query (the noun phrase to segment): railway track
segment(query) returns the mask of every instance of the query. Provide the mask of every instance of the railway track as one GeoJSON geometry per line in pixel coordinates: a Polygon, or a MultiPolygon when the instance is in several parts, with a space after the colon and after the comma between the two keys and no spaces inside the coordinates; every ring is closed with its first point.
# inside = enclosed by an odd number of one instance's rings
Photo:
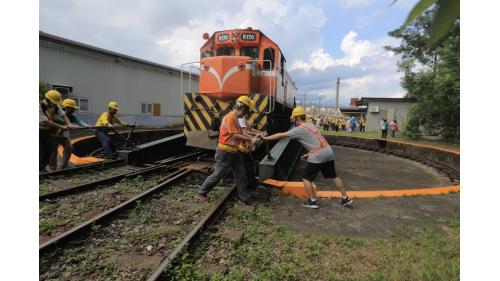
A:
{"type": "Polygon", "coordinates": [[[371,151],[382,153],[399,157],[407,159],[418,162],[435,169],[439,172],[447,176],[449,180],[455,184],[460,184],[460,171],[455,168],[445,164],[425,157],[403,152],[396,151],[392,151],[385,148],[377,148],[369,146],[362,145],[356,144],[344,144],[338,143],[334,145],[340,146],[371,151]]]}
{"type": "Polygon", "coordinates": [[[77,225],[91,218],[96,215],[109,209],[156,185],[164,179],[164,175],[180,169],[184,166],[188,165],[185,160],[192,160],[203,153],[190,153],[164,160],[154,166],[123,174],[116,175],[41,195],[39,196],[40,200],[39,219],[39,239],[41,244],[77,225]]]}
{"type": "Polygon", "coordinates": [[[39,195],[39,201],[52,200],[59,197],[73,194],[108,185],[114,183],[118,182],[123,179],[136,177],[140,175],[145,175],[160,171],[166,169],[170,167],[175,163],[179,161],[200,156],[205,153],[202,151],[198,151],[196,152],[190,153],[177,156],[160,161],[157,164],[141,169],[109,176],[92,181],[79,184],[59,189],[44,193],[39,195]]]}
{"type": "Polygon", "coordinates": [[[75,279],[101,279],[157,280],[165,269],[177,258],[187,244],[197,237],[204,228],[215,220],[225,204],[234,192],[234,187],[218,188],[211,193],[211,198],[218,198],[217,202],[207,204],[193,202],[193,197],[205,176],[196,175],[191,172],[209,168],[213,164],[207,163],[196,163],[178,167],[164,178],[163,182],[109,210],[91,219],[40,245],[40,279],[66,278],[75,279]],[[190,177],[185,183],[179,183],[186,175],[190,177]],[[84,266],[92,262],[92,267],[84,266]]]}
{"type": "Polygon", "coordinates": [[[39,180],[56,177],[71,175],[98,169],[105,169],[122,165],[125,165],[125,159],[117,159],[115,160],[108,160],[96,163],[81,165],[76,166],[61,170],[51,172],[41,173],[39,175],[39,180]]]}

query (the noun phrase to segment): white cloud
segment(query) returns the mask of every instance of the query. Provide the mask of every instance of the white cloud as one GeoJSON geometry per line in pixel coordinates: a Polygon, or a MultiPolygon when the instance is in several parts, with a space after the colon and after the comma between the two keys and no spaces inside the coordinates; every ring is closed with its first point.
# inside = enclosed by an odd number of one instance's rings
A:
{"type": "MultiPolygon", "coordinates": [[[[372,58],[376,56],[392,56],[392,53],[384,50],[381,44],[385,43],[385,40],[379,40],[379,43],[374,43],[367,40],[356,40],[357,32],[350,30],[344,37],[340,46],[341,51],[344,53],[344,57],[337,59],[332,58],[330,54],[324,52],[323,48],[316,49],[312,51],[307,62],[300,60],[295,60],[291,65],[291,69],[302,69],[307,72],[313,69],[324,71],[326,68],[341,65],[351,67],[360,65],[363,58],[372,58]]],[[[368,68],[369,64],[361,66],[364,68],[368,68]]]]}
{"type": "Polygon", "coordinates": [[[290,66],[290,70],[298,69],[302,69],[307,72],[313,69],[323,71],[327,68],[335,64],[334,60],[330,54],[324,52],[323,48],[318,48],[320,49],[313,50],[309,57],[309,62],[305,62],[302,60],[294,60],[290,66]]]}
{"type": "Polygon", "coordinates": [[[372,43],[368,40],[356,40],[357,33],[351,30],[343,39],[341,45],[341,49],[344,53],[345,57],[338,60],[336,62],[341,65],[352,66],[358,65],[360,62],[362,57],[366,57],[376,55],[381,52],[381,48],[372,43]]]}
{"type": "Polygon", "coordinates": [[[347,106],[351,97],[402,97],[404,93],[400,86],[400,75],[397,71],[397,61],[399,57],[392,52],[384,50],[383,45],[397,45],[397,40],[386,36],[375,40],[358,40],[356,31],[349,31],[344,37],[340,45],[343,55],[339,58],[335,58],[321,48],[312,50],[307,60],[295,60],[291,65],[292,76],[297,79],[300,91],[311,94],[307,99],[312,101],[322,96],[322,104],[334,106],[334,101],[336,89],[336,76],[341,78],[340,94],[341,98],[340,102],[341,106],[347,106]]]}
{"type": "Polygon", "coordinates": [[[373,2],[375,0],[341,0],[341,4],[346,8],[361,7],[367,6],[373,2]]]}

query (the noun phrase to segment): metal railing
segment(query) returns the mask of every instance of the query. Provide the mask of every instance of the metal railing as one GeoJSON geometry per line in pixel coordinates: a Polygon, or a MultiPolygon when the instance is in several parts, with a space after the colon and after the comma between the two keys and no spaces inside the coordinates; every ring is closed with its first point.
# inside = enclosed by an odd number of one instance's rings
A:
{"type": "Polygon", "coordinates": [[[184,113],[184,102],[183,98],[184,94],[184,76],[184,69],[187,65],[189,67],[188,92],[191,92],[191,85],[192,71],[191,71],[193,68],[198,70],[200,72],[201,62],[197,61],[195,62],[190,62],[182,64],[181,65],[181,96],[180,94],[181,100],[181,113],[184,113]],[[198,64],[197,65],[197,66],[194,65],[198,64]]]}
{"type": "MultiPolygon", "coordinates": [[[[273,69],[272,68],[269,70],[269,98],[268,111],[264,113],[268,114],[275,110],[275,97],[273,100],[272,94],[273,90],[272,73],[273,69]]],[[[263,62],[263,67],[265,62],[269,62],[269,66],[272,66],[272,61],[270,60],[251,60],[248,62],[263,62]]],[[[263,70],[263,74],[264,72],[266,70],[263,70]]]]}

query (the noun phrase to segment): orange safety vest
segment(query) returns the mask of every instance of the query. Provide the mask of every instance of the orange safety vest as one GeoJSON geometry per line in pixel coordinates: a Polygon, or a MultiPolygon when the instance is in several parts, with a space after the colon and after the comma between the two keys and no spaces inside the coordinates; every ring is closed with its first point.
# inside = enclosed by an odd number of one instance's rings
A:
{"type": "Polygon", "coordinates": [[[304,124],[303,124],[299,126],[302,127],[306,129],[314,135],[316,139],[320,142],[320,145],[309,150],[307,154],[305,155],[309,155],[318,151],[322,149],[327,146],[328,146],[328,143],[325,138],[321,135],[316,127],[312,128],[312,129],[307,126],[304,124]]]}
{"type": "Polygon", "coordinates": [[[228,126],[236,126],[239,134],[242,134],[242,130],[237,121],[236,117],[234,113],[230,112],[223,117],[219,130],[219,138],[218,149],[220,149],[230,153],[237,153],[237,148],[240,142],[233,139],[232,135],[229,131],[228,126]]]}

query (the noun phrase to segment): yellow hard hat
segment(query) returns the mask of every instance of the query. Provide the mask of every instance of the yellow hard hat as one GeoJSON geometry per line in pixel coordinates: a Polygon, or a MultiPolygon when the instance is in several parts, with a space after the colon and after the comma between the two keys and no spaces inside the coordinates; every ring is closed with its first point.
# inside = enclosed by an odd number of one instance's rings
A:
{"type": "Polygon", "coordinates": [[[75,100],[71,99],[65,99],[62,103],[62,105],[66,107],[70,107],[75,109],[79,109],[79,107],[77,105],[75,100]]]}
{"type": "Polygon", "coordinates": [[[251,110],[249,111],[255,111],[255,108],[254,103],[251,99],[246,96],[240,96],[236,101],[245,105],[251,110]]]}
{"type": "Polygon", "coordinates": [[[293,118],[299,116],[306,115],[305,111],[303,107],[297,107],[293,109],[291,117],[293,118]]]}
{"type": "Polygon", "coordinates": [[[119,109],[118,104],[117,102],[113,101],[111,101],[108,105],[108,107],[114,109],[118,110],[119,109]]]}
{"type": "Polygon", "coordinates": [[[45,98],[46,98],[53,103],[56,104],[60,105],[62,103],[62,99],[61,95],[58,91],[54,90],[50,90],[45,93],[45,98]]]}

